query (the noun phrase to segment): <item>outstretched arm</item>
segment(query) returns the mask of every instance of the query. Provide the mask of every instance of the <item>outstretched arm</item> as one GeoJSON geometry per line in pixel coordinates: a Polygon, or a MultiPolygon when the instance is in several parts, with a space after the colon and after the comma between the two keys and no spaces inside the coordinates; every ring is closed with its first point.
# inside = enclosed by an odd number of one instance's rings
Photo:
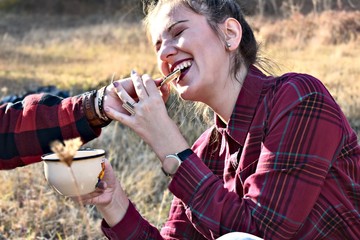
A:
{"type": "MultiPolygon", "coordinates": [[[[10,169],[41,161],[41,155],[50,152],[49,143],[55,140],[64,140],[72,138],[80,137],[84,143],[88,142],[100,135],[102,127],[106,126],[112,119],[106,120],[99,117],[98,100],[99,91],[94,90],[74,97],[63,98],[48,94],[34,94],[28,96],[22,101],[0,105],[0,169],[10,169]]],[[[104,92],[103,103],[103,107],[110,107],[115,109],[120,112],[125,111],[121,106],[121,102],[113,89],[112,83],[104,92]]],[[[130,78],[117,81],[130,93],[135,94],[134,89],[130,78]]]]}

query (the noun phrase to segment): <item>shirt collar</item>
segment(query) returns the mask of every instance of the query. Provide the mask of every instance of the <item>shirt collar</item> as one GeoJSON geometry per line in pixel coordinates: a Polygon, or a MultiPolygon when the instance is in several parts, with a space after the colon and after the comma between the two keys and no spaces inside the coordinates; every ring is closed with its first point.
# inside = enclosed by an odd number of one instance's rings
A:
{"type": "Polygon", "coordinates": [[[248,73],[244,81],[230,119],[228,125],[225,125],[219,117],[215,114],[215,125],[219,131],[226,131],[228,135],[241,145],[243,146],[257,107],[262,90],[264,82],[264,80],[268,78],[258,69],[254,66],[250,66],[248,73]]]}

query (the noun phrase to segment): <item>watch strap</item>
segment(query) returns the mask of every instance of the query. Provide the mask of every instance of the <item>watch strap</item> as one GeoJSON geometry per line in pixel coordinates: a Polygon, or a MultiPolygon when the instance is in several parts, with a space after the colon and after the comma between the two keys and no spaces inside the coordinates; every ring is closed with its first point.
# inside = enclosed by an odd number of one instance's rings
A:
{"type": "Polygon", "coordinates": [[[186,149],[185,150],[175,154],[183,161],[189,157],[193,152],[190,148],[186,149]]]}

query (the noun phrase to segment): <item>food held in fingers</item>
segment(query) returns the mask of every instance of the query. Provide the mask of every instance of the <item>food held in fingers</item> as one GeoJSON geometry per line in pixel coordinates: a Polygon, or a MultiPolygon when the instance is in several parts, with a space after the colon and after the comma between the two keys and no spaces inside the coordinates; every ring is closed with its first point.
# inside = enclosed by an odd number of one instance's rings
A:
{"type": "Polygon", "coordinates": [[[172,81],[178,78],[178,76],[179,78],[181,74],[181,70],[180,69],[176,69],[176,70],[172,72],[164,78],[160,85],[160,87],[164,85],[165,84],[167,84],[172,81]]]}

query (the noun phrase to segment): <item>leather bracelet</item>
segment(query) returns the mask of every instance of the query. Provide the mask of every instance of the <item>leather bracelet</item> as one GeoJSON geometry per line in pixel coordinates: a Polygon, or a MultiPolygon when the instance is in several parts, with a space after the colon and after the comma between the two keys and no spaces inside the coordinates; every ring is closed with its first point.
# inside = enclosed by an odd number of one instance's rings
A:
{"type": "Polygon", "coordinates": [[[97,93],[98,98],[97,100],[99,112],[99,117],[105,121],[108,121],[109,119],[106,115],[104,111],[104,101],[106,89],[107,86],[105,86],[103,87],[98,90],[98,95],[97,93]]]}
{"type": "Polygon", "coordinates": [[[82,95],[82,99],[83,107],[85,114],[86,117],[89,123],[92,127],[96,127],[99,128],[107,126],[111,121],[111,119],[110,119],[107,121],[104,120],[99,117],[96,113],[94,102],[97,94],[97,90],[92,90],[94,91],[87,92],[82,95]]]}

